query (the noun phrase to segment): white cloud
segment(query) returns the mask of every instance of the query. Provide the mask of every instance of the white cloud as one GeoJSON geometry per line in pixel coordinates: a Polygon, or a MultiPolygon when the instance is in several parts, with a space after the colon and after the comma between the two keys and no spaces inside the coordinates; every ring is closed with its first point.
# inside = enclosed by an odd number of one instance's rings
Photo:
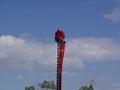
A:
{"type": "Polygon", "coordinates": [[[27,40],[26,40],[22,38],[18,38],[11,36],[1,36],[0,39],[0,69],[8,69],[21,68],[30,70],[34,69],[34,63],[37,63],[38,65],[45,66],[52,64],[52,66],[55,62],[55,60],[56,56],[54,54],[56,53],[55,50],[56,49],[54,44],[45,44],[41,42],[34,42],[27,40]]]}
{"type": "Polygon", "coordinates": [[[120,22],[120,8],[116,8],[114,9],[109,13],[104,15],[104,18],[108,19],[114,22],[120,22]]]}
{"type": "MultiPolygon", "coordinates": [[[[4,70],[15,69],[24,69],[32,71],[46,72],[49,71],[54,72],[52,71],[56,69],[56,43],[50,43],[36,42],[28,40],[22,38],[18,38],[13,36],[1,36],[0,39],[0,69],[6,69],[4,70]]],[[[115,41],[111,39],[105,38],[79,38],[75,39],[72,39],[68,41],[67,40],[66,47],[64,67],[64,70],[67,71],[74,69],[79,69],[83,68],[85,62],[97,62],[111,60],[120,60],[120,43],[115,41]]]]}

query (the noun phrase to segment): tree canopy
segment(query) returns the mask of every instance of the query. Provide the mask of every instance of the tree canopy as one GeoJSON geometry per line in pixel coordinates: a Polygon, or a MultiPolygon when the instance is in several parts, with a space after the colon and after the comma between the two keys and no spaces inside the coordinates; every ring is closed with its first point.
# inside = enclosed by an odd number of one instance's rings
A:
{"type": "Polygon", "coordinates": [[[56,86],[54,81],[44,81],[41,83],[39,83],[39,85],[42,89],[43,88],[49,89],[56,90],[56,86]]]}

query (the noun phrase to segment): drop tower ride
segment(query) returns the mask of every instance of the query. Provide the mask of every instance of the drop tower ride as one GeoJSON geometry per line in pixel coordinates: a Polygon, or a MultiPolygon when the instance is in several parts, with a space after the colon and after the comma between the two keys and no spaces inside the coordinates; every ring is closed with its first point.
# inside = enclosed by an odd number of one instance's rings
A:
{"type": "Polygon", "coordinates": [[[61,30],[57,30],[57,32],[55,34],[55,40],[57,43],[57,77],[56,86],[56,90],[62,90],[62,72],[63,62],[64,56],[65,46],[65,42],[67,41],[64,41],[65,37],[65,35],[63,31],[61,30]]]}

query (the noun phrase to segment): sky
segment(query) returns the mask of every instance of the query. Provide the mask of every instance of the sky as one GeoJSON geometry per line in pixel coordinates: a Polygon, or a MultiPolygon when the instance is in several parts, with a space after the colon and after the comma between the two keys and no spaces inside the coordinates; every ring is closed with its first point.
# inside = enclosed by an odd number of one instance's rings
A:
{"type": "Polygon", "coordinates": [[[88,85],[89,81],[94,80],[95,82],[94,86],[95,90],[120,90],[120,77],[119,79],[120,74],[119,70],[120,66],[120,0],[0,0],[0,90],[24,90],[25,86],[33,85],[37,87],[37,84],[45,80],[56,80],[56,58],[57,46],[54,40],[54,34],[57,29],[61,29],[64,30],[66,37],[66,45],[64,62],[63,69],[63,90],[76,90],[81,86],[88,85]]]}

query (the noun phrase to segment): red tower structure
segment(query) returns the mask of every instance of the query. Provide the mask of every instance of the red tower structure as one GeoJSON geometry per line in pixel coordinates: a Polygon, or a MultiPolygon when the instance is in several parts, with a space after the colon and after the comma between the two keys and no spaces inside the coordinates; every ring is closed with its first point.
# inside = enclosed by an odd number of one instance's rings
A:
{"type": "Polygon", "coordinates": [[[61,30],[57,30],[57,32],[55,34],[55,40],[57,43],[57,83],[56,81],[57,88],[56,86],[57,89],[55,90],[62,90],[62,69],[64,56],[65,46],[65,40],[64,42],[65,37],[64,32],[61,30]]]}

